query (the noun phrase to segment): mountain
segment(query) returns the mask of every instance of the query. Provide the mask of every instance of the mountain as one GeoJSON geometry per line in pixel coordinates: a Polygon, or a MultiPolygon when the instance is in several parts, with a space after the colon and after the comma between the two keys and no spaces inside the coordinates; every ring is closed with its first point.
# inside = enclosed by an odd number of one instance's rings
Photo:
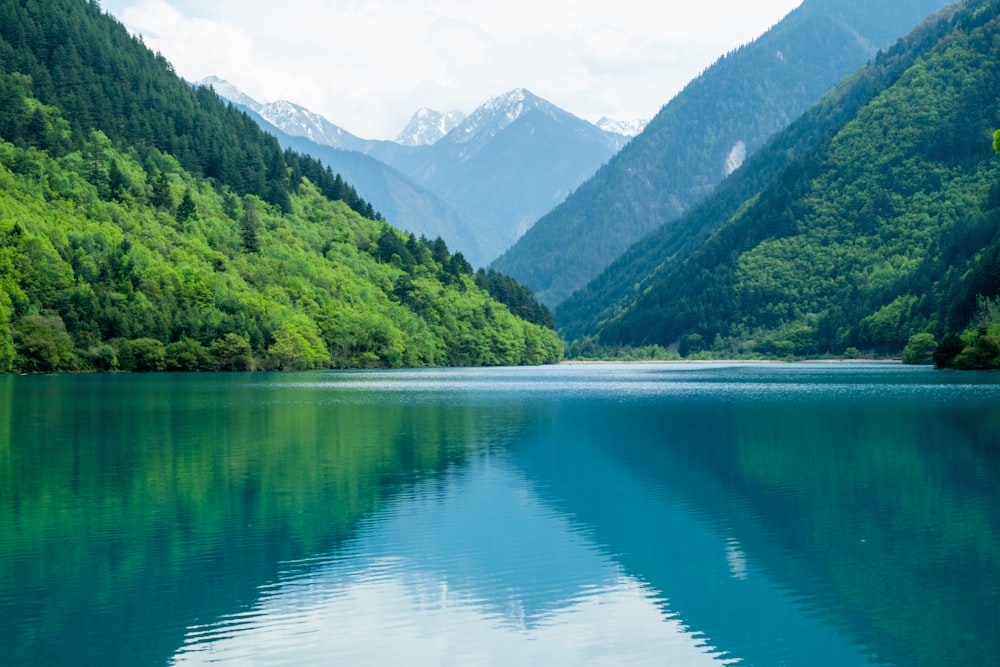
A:
{"type": "Polygon", "coordinates": [[[562,346],[554,331],[514,315],[511,308],[542,320],[546,313],[504,277],[475,274],[460,252],[452,253],[442,239],[424,240],[390,227],[354,189],[315,159],[282,147],[252,119],[205,87],[189,87],[162,56],[151,52],[94,1],[52,0],[44,4],[0,0],[0,373],[87,370],[184,370],[379,366],[517,364],[558,360],[562,346]]]}
{"type": "Polygon", "coordinates": [[[479,266],[486,266],[521,235],[536,218],[563,200],[583,180],[627,143],[630,138],[620,132],[603,130],[520,88],[489,100],[436,141],[426,143],[459,116],[416,112],[401,142],[362,140],[311,112],[291,103],[262,104],[251,100],[223,80],[213,79],[205,81],[236,99],[243,99],[243,108],[255,110],[267,121],[267,129],[276,128],[286,135],[312,141],[282,142],[319,159],[353,182],[390,221],[412,232],[440,235],[479,266]],[[326,151],[324,146],[360,152],[387,166],[381,168],[355,155],[326,151]]]}
{"type": "Polygon", "coordinates": [[[674,222],[687,209],[710,193],[718,183],[776,132],[787,126],[840,81],[944,4],[945,0],[808,0],[754,42],[725,55],[669,102],[634,140],[554,210],[544,217],[492,266],[533,287],[545,303],[556,305],[597,275],[640,238],[662,225],[670,224],[680,239],[689,233],[674,222]]]}
{"type": "Polygon", "coordinates": [[[398,228],[431,239],[442,237],[451,248],[461,252],[475,266],[485,266],[504,249],[498,245],[487,245],[490,235],[479,221],[465,216],[434,194],[418,185],[394,168],[359,151],[336,148],[330,144],[361,143],[365,146],[371,143],[360,139],[345,141],[343,137],[354,137],[320,116],[291,103],[262,104],[246,95],[233,85],[215,76],[201,81],[199,85],[210,85],[219,95],[235,104],[253,118],[261,128],[275,136],[283,147],[314,157],[360,190],[385,219],[398,228]],[[290,113],[277,113],[281,109],[288,109],[290,113]],[[266,119],[263,111],[269,111],[266,119]]]}
{"type": "Polygon", "coordinates": [[[348,150],[360,150],[367,146],[368,142],[327,121],[324,117],[314,113],[299,105],[282,100],[263,105],[258,113],[274,126],[279,127],[289,134],[306,138],[315,143],[348,150]]]}
{"type": "Polygon", "coordinates": [[[721,355],[800,356],[853,353],[858,350],[897,355],[911,339],[928,343],[971,325],[986,333],[961,338],[942,364],[956,358],[964,368],[996,363],[1000,281],[1000,161],[991,144],[1000,121],[1000,1],[970,0],[946,8],[840,85],[809,112],[757,152],[712,195],[681,218],[677,224],[704,241],[687,248],[667,226],[643,240],[582,291],[560,306],[556,314],[566,336],[604,344],[678,346],[682,355],[708,350],[721,355]]]}
{"type": "Polygon", "coordinates": [[[195,84],[199,86],[212,88],[219,96],[235,104],[259,113],[267,106],[259,102],[240,90],[234,85],[227,81],[216,76],[208,76],[195,84]]]}
{"type": "Polygon", "coordinates": [[[218,77],[210,76],[199,81],[197,85],[211,88],[221,97],[235,104],[258,114],[270,124],[290,136],[305,138],[317,144],[348,150],[363,150],[371,143],[354,135],[317,114],[296,103],[283,100],[266,103],[262,103],[245,94],[233,84],[218,77]]]}
{"type": "Polygon", "coordinates": [[[468,216],[481,220],[490,231],[490,243],[506,249],[541,215],[559,203],[602,164],[612,157],[628,139],[620,135],[606,132],[523,89],[516,89],[487,101],[443,138],[430,146],[404,147],[389,143],[374,145],[368,150],[369,154],[391,165],[468,216]]]}
{"type": "Polygon", "coordinates": [[[426,108],[422,108],[415,112],[409,123],[395,139],[395,143],[407,146],[417,146],[434,144],[462,122],[466,115],[459,111],[453,111],[446,114],[426,108]]]}
{"type": "Polygon", "coordinates": [[[637,119],[629,121],[617,120],[606,117],[602,117],[595,125],[600,129],[606,132],[619,135],[630,138],[639,135],[648,124],[648,120],[637,119]]]}
{"type": "Polygon", "coordinates": [[[289,135],[262,117],[247,110],[264,130],[274,135],[282,146],[313,157],[354,185],[372,204],[386,220],[399,229],[430,239],[441,238],[453,249],[461,252],[473,266],[484,266],[502,250],[498,245],[487,245],[490,235],[481,222],[464,216],[436,195],[416,184],[392,167],[361,152],[334,148],[302,137],[289,135]]]}

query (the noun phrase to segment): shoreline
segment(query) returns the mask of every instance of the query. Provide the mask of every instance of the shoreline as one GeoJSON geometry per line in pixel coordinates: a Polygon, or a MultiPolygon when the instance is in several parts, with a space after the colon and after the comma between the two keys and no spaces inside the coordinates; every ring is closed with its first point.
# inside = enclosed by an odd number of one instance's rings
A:
{"type": "Polygon", "coordinates": [[[902,365],[902,360],[899,358],[879,359],[811,359],[791,360],[769,359],[675,359],[671,360],[657,359],[623,359],[619,360],[613,359],[581,360],[576,359],[562,360],[556,365],[611,364],[702,364],[707,365],[730,364],[869,364],[902,365]]]}

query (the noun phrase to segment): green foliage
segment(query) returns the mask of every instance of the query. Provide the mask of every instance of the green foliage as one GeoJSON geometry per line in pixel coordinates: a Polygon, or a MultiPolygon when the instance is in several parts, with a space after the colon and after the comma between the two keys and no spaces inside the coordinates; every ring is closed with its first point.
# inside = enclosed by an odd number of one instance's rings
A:
{"type": "Polygon", "coordinates": [[[959,336],[948,335],[934,353],[935,366],[939,368],[952,368],[960,370],[983,370],[1000,369],[1000,296],[987,298],[980,295],[977,299],[978,309],[971,326],[959,336]]]}
{"type": "Polygon", "coordinates": [[[274,334],[274,341],[269,349],[269,354],[276,366],[277,370],[296,370],[320,368],[327,366],[330,361],[330,354],[323,341],[319,330],[315,323],[304,315],[297,315],[284,323],[274,334]]]}
{"type": "Polygon", "coordinates": [[[491,297],[504,304],[515,314],[529,322],[549,328],[555,327],[551,313],[548,308],[539,302],[532,291],[512,278],[493,269],[485,270],[481,268],[476,274],[475,279],[478,286],[488,292],[491,297]]]}
{"type": "Polygon", "coordinates": [[[26,372],[56,372],[77,370],[77,360],[72,340],[67,332],[63,321],[57,314],[36,315],[27,316],[18,321],[14,327],[13,340],[16,352],[14,364],[17,369],[26,372]]]}
{"type": "Polygon", "coordinates": [[[340,178],[311,159],[279,150],[247,117],[224,106],[208,91],[193,91],[93,3],[58,0],[55,7],[0,1],[0,246],[0,371],[37,372],[76,370],[249,370],[256,367],[299,368],[552,363],[562,358],[562,344],[555,332],[517,317],[475,283],[469,263],[439,240],[432,242],[395,231],[340,178]],[[82,62],[53,55],[51,46],[60,42],[87,46],[82,62]],[[58,83],[73,76],[87,84],[84,91],[58,83]]]}
{"type": "Polygon", "coordinates": [[[955,359],[963,350],[965,346],[961,338],[953,334],[949,334],[943,338],[933,355],[933,359],[935,367],[940,369],[951,368],[955,359]]]}
{"type": "Polygon", "coordinates": [[[165,369],[173,371],[206,371],[215,369],[215,365],[209,349],[194,339],[184,337],[179,340],[166,345],[164,353],[165,369]]]}
{"type": "MultiPolygon", "coordinates": [[[[664,106],[646,129],[566,200],[532,226],[493,266],[533,288],[545,304],[555,307],[598,276],[633,245],[655,230],[658,238],[648,260],[656,264],[704,239],[712,225],[677,221],[680,216],[710,193],[739,163],[731,161],[741,146],[749,156],[811,107],[838,82],[894,42],[926,16],[946,4],[945,0],[896,1],[889,12],[879,2],[806,2],[761,38],[724,56],[664,106]]],[[[623,288],[631,287],[635,279],[617,269],[623,288]]],[[[789,160],[781,151],[773,153],[779,165],[789,160]]]]}
{"type": "Polygon", "coordinates": [[[254,362],[250,344],[246,337],[233,333],[228,333],[214,341],[211,347],[211,354],[215,358],[218,369],[226,371],[247,371],[254,370],[254,362]]]}
{"type": "Polygon", "coordinates": [[[1000,118],[1000,7],[993,0],[981,0],[959,6],[933,20],[843,83],[833,93],[754,156],[712,195],[677,223],[691,234],[682,242],[667,231],[649,236],[575,299],[557,308],[557,321],[568,339],[597,332],[605,345],[681,345],[696,335],[732,356],[806,357],[843,354],[852,347],[867,355],[899,355],[914,334],[929,333],[938,338],[966,326],[975,312],[975,294],[1000,294],[1000,167],[986,142],[1000,118]]]}
{"type": "Polygon", "coordinates": [[[627,361],[676,361],[682,359],[676,351],[671,351],[657,345],[653,345],[636,348],[632,347],[617,347],[602,345],[593,336],[574,340],[565,351],[567,359],[582,361],[606,360],[627,361]]]}
{"type": "Polygon", "coordinates": [[[932,334],[928,333],[922,333],[912,336],[903,351],[902,356],[902,363],[918,365],[933,363],[934,353],[938,346],[937,342],[932,334]]]}
{"type": "Polygon", "coordinates": [[[150,338],[139,338],[134,340],[122,341],[118,355],[118,362],[121,370],[139,372],[152,372],[165,370],[167,366],[166,362],[165,347],[161,341],[150,338]]]}

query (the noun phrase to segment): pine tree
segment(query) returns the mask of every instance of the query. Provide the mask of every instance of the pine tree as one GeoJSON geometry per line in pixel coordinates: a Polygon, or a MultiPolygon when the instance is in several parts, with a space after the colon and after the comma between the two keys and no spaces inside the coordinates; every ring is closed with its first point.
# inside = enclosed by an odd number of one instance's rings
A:
{"type": "Polygon", "coordinates": [[[195,204],[190,189],[187,189],[176,212],[176,218],[178,222],[185,222],[194,216],[195,212],[195,204]]]}

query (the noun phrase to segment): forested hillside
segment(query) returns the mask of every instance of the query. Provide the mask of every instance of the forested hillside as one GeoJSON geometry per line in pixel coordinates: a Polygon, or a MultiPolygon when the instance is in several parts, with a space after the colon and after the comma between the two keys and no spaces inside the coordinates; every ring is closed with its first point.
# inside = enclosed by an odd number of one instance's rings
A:
{"type": "Polygon", "coordinates": [[[545,320],[499,280],[478,280],[460,253],[452,254],[443,241],[419,239],[391,228],[347,183],[315,160],[281,148],[246,115],[220,101],[210,89],[191,89],[93,0],[0,1],[0,371],[129,370],[184,370],[358,366],[549,363],[561,357],[561,344],[553,331],[515,316],[488,292],[511,296],[511,306],[545,320]]]}
{"type": "MultiPolygon", "coordinates": [[[[1000,126],[1000,1],[972,0],[922,26],[909,38],[846,81],[808,115],[779,136],[710,198],[679,221],[678,225],[703,230],[708,239],[685,256],[667,250],[654,259],[653,249],[667,237],[648,239],[556,314],[572,339],[597,331],[603,343],[679,345],[681,355],[708,351],[722,355],[808,355],[862,351],[898,354],[916,334],[938,339],[975,323],[987,339],[1000,287],[1000,162],[992,147],[994,130],[1000,126]],[[825,137],[811,148],[805,137],[825,137]]],[[[975,336],[966,336],[965,346],[976,344],[975,336]]]]}
{"type": "Polygon", "coordinates": [[[685,226],[674,222],[770,138],[813,105],[838,82],[909,31],[932,12],[947,4],[946,0],[808,0],[759,39],[723,57],[671,100],[638,136],[563,203],[542,218],[492,266],[534,288],[543,302],[555,306],[587,283],[647,233],[667,224],[681,243],[690,235],[685,226]]]}
{"type": "Polygon", "coordinates": [[[485,266],[504,249],[490,239],[496,236],[488,231],[482,222],[460,213],[438,196],[418,185],[389,165],[361,152],[321,145],[303,137],[289,135],[250,110],[249,113],[259,125],[277,138],[280,144],[299,153],[317,158],[359,189],[393,226],[405,231],[430,238],[441,237],[453,248],[461,251],[473,266],[485,266]]]}

